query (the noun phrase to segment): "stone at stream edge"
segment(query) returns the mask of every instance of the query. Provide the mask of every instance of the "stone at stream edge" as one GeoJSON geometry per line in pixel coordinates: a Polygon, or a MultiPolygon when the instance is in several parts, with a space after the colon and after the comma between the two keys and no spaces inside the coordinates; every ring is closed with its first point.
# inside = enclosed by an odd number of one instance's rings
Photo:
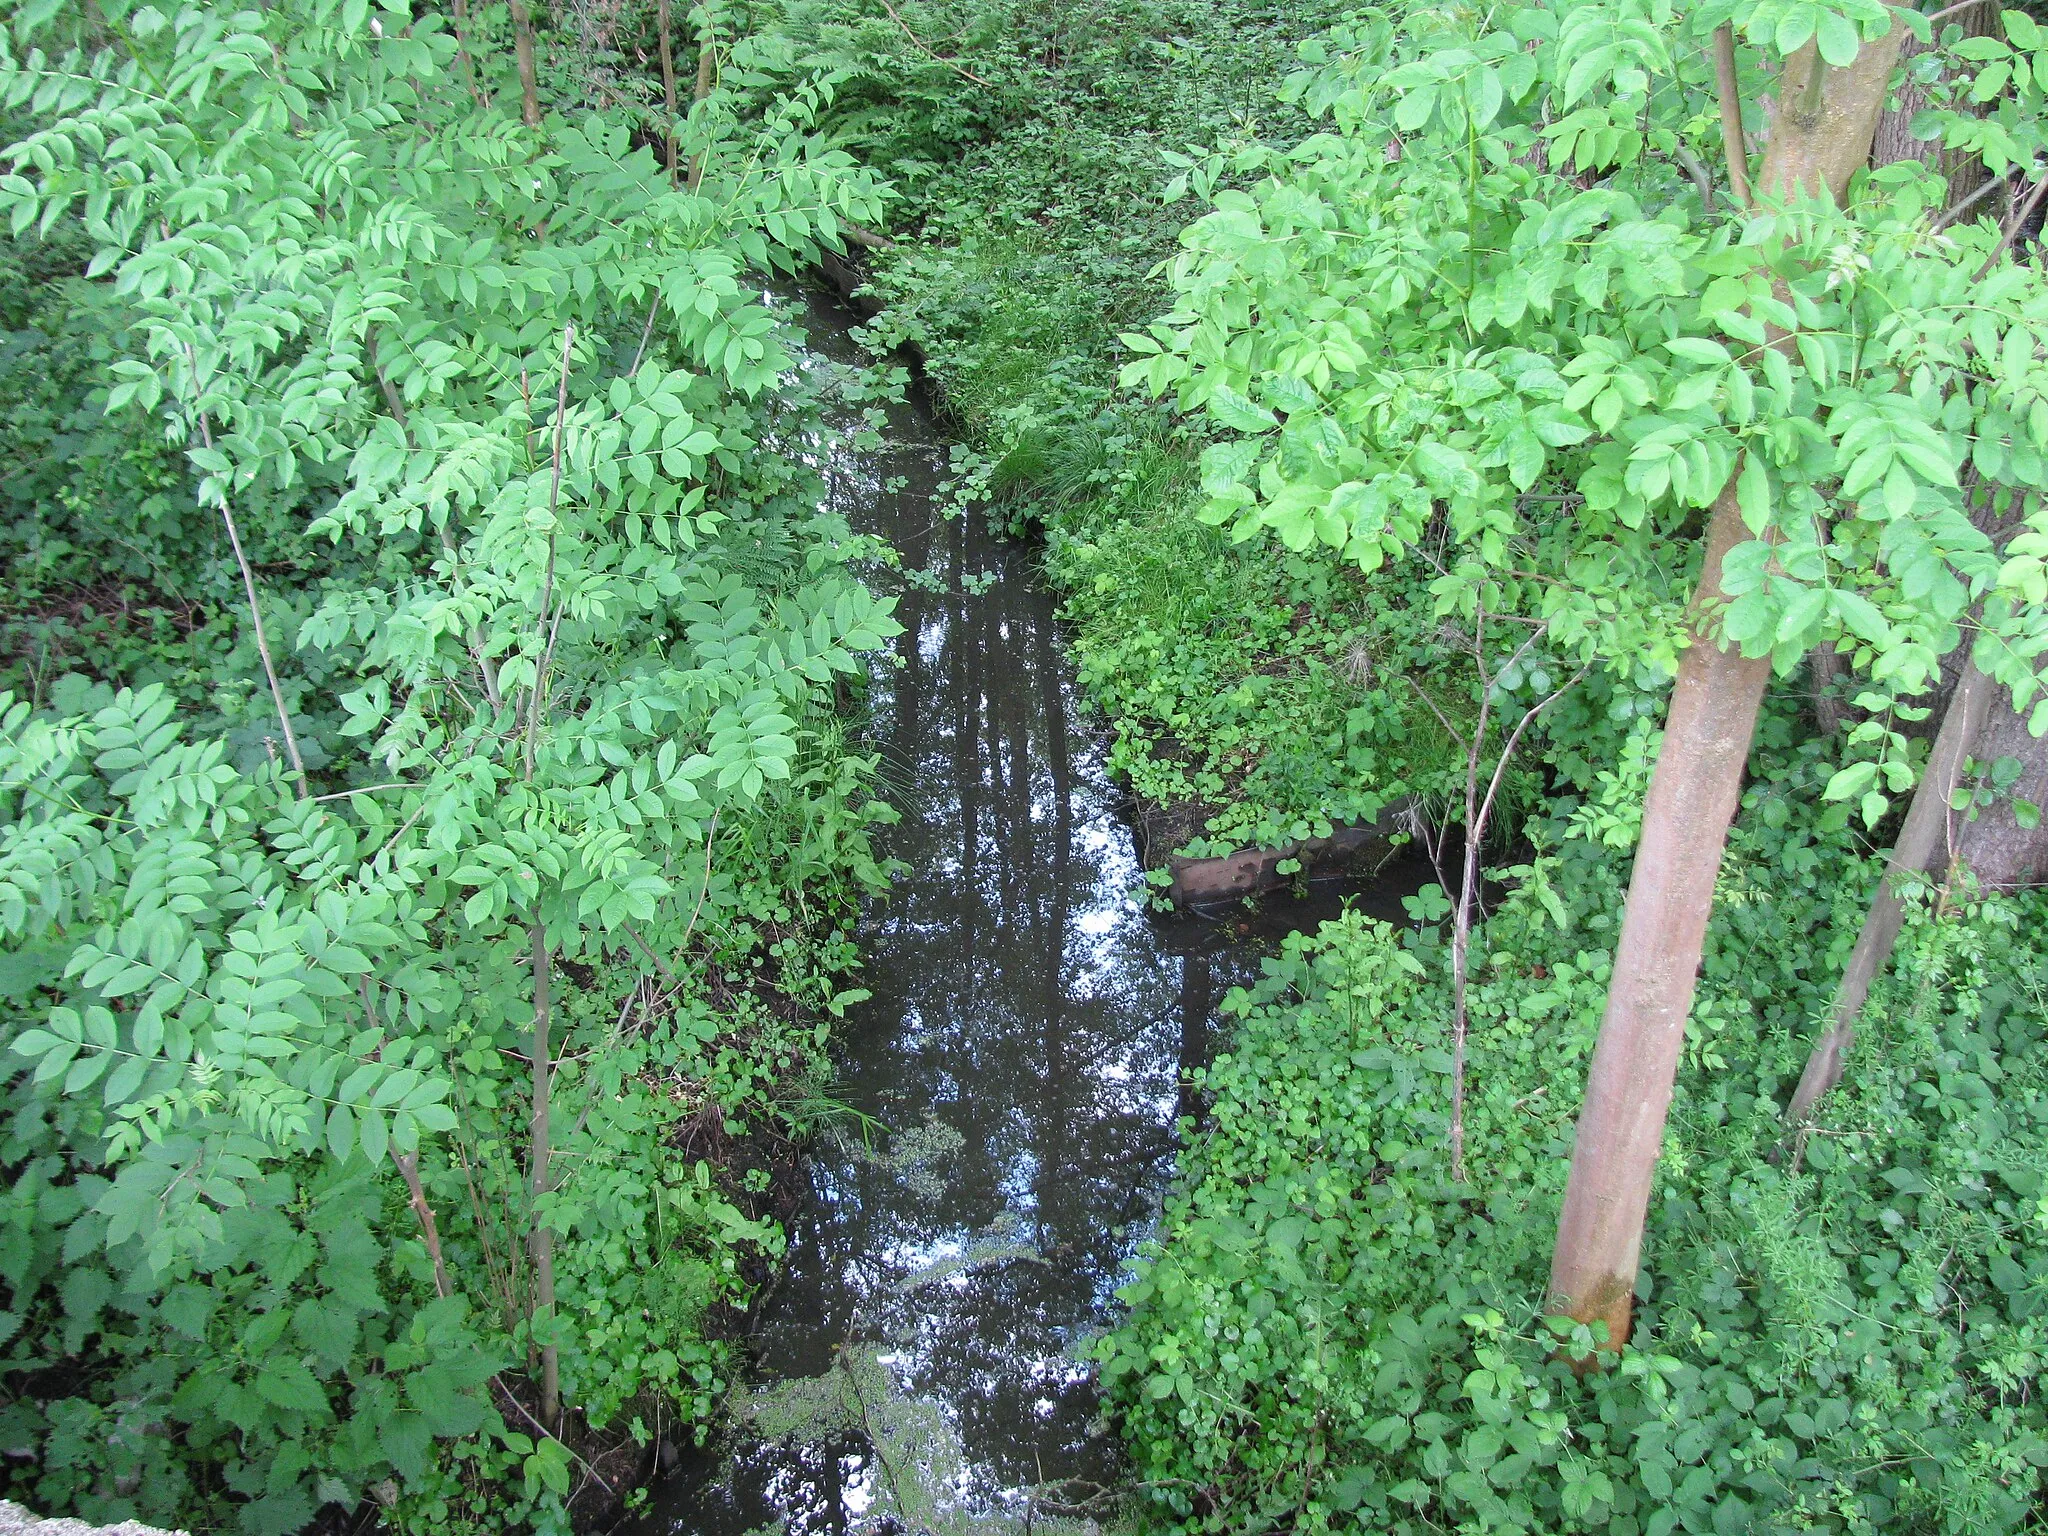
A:
{"type": "Polygon", "coordinates": [[[0,1500],[0,1536],[186,1536],[185,1532],[169,1532],[134,1521],[125,1521],[114,1525],[96,1526],[71,1518],[43,1519],[8,1501],[0,1500]]]}

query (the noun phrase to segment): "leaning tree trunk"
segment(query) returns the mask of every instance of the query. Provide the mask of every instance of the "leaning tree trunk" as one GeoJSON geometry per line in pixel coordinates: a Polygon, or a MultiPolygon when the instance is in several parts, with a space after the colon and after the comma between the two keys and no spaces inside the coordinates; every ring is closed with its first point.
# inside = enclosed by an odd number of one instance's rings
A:
{"type": "Polygon", "coordinates": [[[1549,1284],[1554,1309],[1582,1322],[1604,1321],[1613,1348],[1628,1337],[1642,1231],[1727,831],[1734,814],[1759,706],[1771,673],[1771,657],[1747,658],[1714,640],[1710,608],[1724,599],[1719,580],[1725,555],[1748,537],[1731,482],[1718,499],[1709,528],[1693,641],[1682,657],[1644,816],[1602,1028],[1591,1063],[1549,1284]]]}
{"type": "MultiPolygon", "coordinates": [[[[1747,659],[1713,635],[1723,558],[1745,535],[1732,477],[1713,508],[1695,611],[1693,642],[1682,655],[1662,746],[1651,783],[1605,1011],[1588,1078],[1553,1258],[1550,1293],[1552,1311],[1582,1323],[1604,1323],[1610,1348],[1628,1339],[1643,1228],[1728,827],[1735,811],[1757,712],[1770,674],[1769,657],[1747,659]]],[[[1770,140],[1756,178],[1755,194],[1766,203],[1801,194],[1843,196],[1852,173],[1866,162],[1903,31],[1896,25],[1884,39],[1865,44],[1849,67],[1826,68],[1811,42],[1784,61],[1770,140]]]]}
{"type": "Polygon", "coordinates": [[[1805,1123],[1819,1099],[1839,1081],[1860,1013],[1873,983],[1887,963],[1904,921],[1905,910],[1895,888],[1901,878],[1945,867],[1949,860],[1950,800],[1991,708],[1995,685],[1972,663],[1968,663],[1945,711],[1941,728],[1836,993],[1829,1026],[1810,1054],[1785,1116],[1794,1126],[1805,1123]]]}
{"type": "MultiPolygon", "coordinates": [[[[1813,1048],[1785,1116],[1793,1127],[1807,1122],[1820,1099],[1840,1081],[1858,1018],[1871,987],[1888,962],[1905,915],[1893,887],[1901,874],[1945,872],[1959,863],[1970,866],[1985,889],[2037,881],[2048,875],[2048,828],[2021,828],[2013,801],[2006,800],[1972,822],[1951,811],[1951,799],[1969,761],[2013,756],[2030,765],[2015,793],[2038,807],[2048,789],[2048,742],[2037,741],[2024,730],[2009,691],[1977,669],[1966,641],[1943,658],[1940,683],[1927,700],[1940,722],[1928,761],[1836,994],[1828,1027],[1813,1048]]],[[[1972,486],[1966,494],[1972,521],[2001,553],[2009,537],[2023,525],[2024,499],[1972,486]]]]}

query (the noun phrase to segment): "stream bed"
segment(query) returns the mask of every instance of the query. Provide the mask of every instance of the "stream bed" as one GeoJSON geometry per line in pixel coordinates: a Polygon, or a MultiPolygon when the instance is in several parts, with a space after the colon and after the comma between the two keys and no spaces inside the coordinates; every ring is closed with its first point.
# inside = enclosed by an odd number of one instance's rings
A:
{"type": "MultiPolygon", "coordinates": [[[[657,1486],[635,1536],[794,1536],[1086,1531],[1122,1467],[1082,1350],[1115,1317],[1115,1292],[1155,1225],[1171,1175],[1177,1118],[1195,1112],[1183,1076],[1207,1058],[1219,1002],[1291,928],[1312,927],[1347,901],[1401,922],[1399,898],[1432,876],[1407,867],[1360,886],[1318,881],[1307,894],[1217,916],[1148,913],[1132,837],[1079,697],[1054,605],[1030,545],[991,532],[981,511],[945,519],[933,499],[948,470],[948,443],[924,402],[893,405],[880,447],[856,451],[850,411],[842,439],[816,445],[834,500],[858,531],[881,535],[926,577],[902,585],[894,650],[876,659],[865,749],[881,753],[884,791],[902,815],[882,843],[908,870],[862,924],[865,1000],[836,1029],[837,1097],[862,1117],[813,1147],[782,1278],[757,1304],[750,1388],[738,1398],[732,1434],[657,1486]]],[[[852,317],[829,299],[807,299],[811,367],[857,359],[852,317]]]]}

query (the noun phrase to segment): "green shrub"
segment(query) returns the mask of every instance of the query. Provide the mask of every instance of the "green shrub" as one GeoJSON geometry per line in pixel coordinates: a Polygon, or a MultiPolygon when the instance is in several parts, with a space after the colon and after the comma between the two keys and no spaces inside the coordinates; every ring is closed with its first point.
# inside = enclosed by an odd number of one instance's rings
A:
{"type": "Polygon", "coordinates": [[[1385,577],[1369,582],[1325,559],[1248,552],[1196,519],[1177,461],[1171,476],[1148,469],[1147,458],[1163,451],[1125,434],[1109,438],[1117,469],[1098,491],[1047,506],[1048,569],[1075,624],[1081,684],[1114,725],[1110,765],[1147,804],[1180,812],[1188,852],[1216,853],[1328,834],[1331,822],[1369,819],[1403,794],[1442,795],[1462,779],[1463,763],[1422,696],[1427,688],[1459,716],[1467,712],[1455,675],[1440,680],[1441,652],[1407,605],[1416,593],[1385,577]]]}
{"type": "Polygon", "coordinates": [[[1583,1381],[1557,1360],[1542,1314],[1550,1246],[1586,1061],[1598,1024],[1627,859],[1565,816],[1536,827],[1543,851],[1483,931],[1471,1033],[1470,1182],[1447,1180],[1448,1009],[1440,948],[1351,915],[1289,945],[1256,988],[1233,996],[1236,1036],[1203,1078],[1214,1120],[1191,1144],[1157,1255],[1125,1293],[1133,1314],[1100,1348],[1103,1372],[1161,1519],[1181,1531],[1992,1532],[2038,1522],[2048,1415],[2033,1386],[2048,1352],[2048,971],[2032,941],[2043,903],[1988,900],[1915,923],[1841,1091],[1797,1149],[1783,1147],[1776,1103],[1796,1075],[1875,866],[1783,810],[1792,794],[1810,805],[1816,753],[1780,747],[1735,832],[1646,1242],[1645,1301],[1628,1348],[1583,1381]]]}
{"type": "Polygon", "coordinates": [[[0,98],[16,113],[0,196],[16,241],[0,264],[0,404],[13,405],[0,551],[30,553],[5,594],[18,639],[84,588],[205,607],[189,635],[72,636],[63,669],[28,658],[25,697],[0,693],[0,1252],[0,1490],[47,1511],[279,1534],[372,1505],[402,1531],[563,1531],[664,1426],[701,1430],[725,1392],[727,1357],[711,1323],[781,1236],[743,1207],[765,1187],[747,1144],[814,1123],[829,1020],[845,1007],[853,906],[888,875],[870,845],[876,760],[851,752],[835,710],[894,622],[847,566],[860,551],[804,452],[849,371],[796,369],[789,327],[744,272],[813,262],[835,219],[878,219],[882,186],[811,128],[831,84],[743,39],[733,73],[771,86],[759,117],[723,93],[687,127],[705,179],[680,189],[660,170],[631,101],[553,97],[543,126],[521,122],[517,90],[471,91],[471,49],[509,70],[504,7],[478,7],[466,45],[441,13],[349,0],[151,5],[19,6],[0,42],[0,98]]]}

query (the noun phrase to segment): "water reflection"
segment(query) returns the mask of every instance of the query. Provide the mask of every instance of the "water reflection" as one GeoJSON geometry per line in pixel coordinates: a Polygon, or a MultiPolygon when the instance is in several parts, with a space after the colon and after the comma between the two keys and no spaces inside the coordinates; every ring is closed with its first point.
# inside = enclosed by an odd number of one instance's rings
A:
{"type": "MultiPolygon", "coordinates": [[[[1113,1483],[1118,1459],[1077,1346],[1109,1319],[1128,1262],[1149,1231],[1171,1172],[1175,1118],[1194,1112],[1184,1075],[1206,1055],[1216,1004],[1286,929],[1335,913],[1345,889],[1319,884],[1305,901],[1163,921],[1143,911],[1134,846],[1074,692],[1053,607],[1024,545],[990,535],[980,518],[937,518],[931,496],[946,472],[946,447],[927,415],[916,404],[894,407],[881,449],[830,458],[833,494],[858,528],[884,536],[929,577],[902,590],[893,658],[877,666],[871,737],[903,817],[886,844],[910,871],[863,932],[867,1000],[840,1027],[838,1096],[888,1129],[873,1146],[854,1135],[815,1150],[806,1202],[791,1226],[788,1274],[763,1309],[750,1433],[717,1460],[658,1491],[652,1530],[694,1533],[1000,1529],[1022,1511],[1028,1488],[1113,1483]]],[[[842,317],[814,303],[811,345],[826,358],[853,355],[842,317]]],[[[1385,881],[1366,904],[1400,917],[1385,881]]]]}

